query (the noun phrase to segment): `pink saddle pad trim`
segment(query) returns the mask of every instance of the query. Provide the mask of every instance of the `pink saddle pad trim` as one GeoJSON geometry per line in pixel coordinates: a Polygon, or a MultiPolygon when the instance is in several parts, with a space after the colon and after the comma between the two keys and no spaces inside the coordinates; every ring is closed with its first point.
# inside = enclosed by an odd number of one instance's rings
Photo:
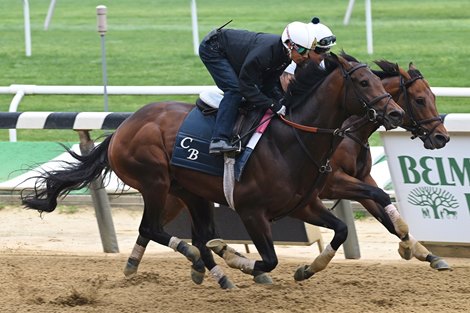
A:
{"type": "Polygon", "coordinates": [[[260,133],[264,133],[264,132],[269,124],[271,120],[271,119],[268,118],[274,113],[270,110],[272,109],[268,109],[263,116],[261,121],[265,121],[266,119],[266,122],[262,123],[256,130],[256,132],[260,133]]]}

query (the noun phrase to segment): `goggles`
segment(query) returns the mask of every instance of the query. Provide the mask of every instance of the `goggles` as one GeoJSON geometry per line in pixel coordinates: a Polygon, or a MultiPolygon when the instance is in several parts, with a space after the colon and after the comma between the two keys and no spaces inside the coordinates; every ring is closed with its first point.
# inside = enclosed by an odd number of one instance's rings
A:
{"type": "Polygon", "coordinates": [[[299,54],[303,56],[303,55],[307,54],[310,49],[304,47],[293,43],[293,46],[294,48],[297,52],[299,54]]]}
{"type": "Polygon", "coordinates": [[[324,38],[317,42],[317,47],[325,49],[326,48],[330,46],[335,44],[336,40],[336,37],[333,35],[324,38]]]}

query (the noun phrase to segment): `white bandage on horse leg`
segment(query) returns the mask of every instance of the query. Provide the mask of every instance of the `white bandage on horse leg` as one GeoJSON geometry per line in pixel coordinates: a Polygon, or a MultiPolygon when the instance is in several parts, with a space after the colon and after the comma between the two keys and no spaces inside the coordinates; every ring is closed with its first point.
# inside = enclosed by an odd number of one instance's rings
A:
{"type": "Polygon", "coordinates": [[[334,256],[335,256],[336,251],[332,248],[330,244],[328,244],[319,256],[317,256],[310,266],[309,265],[308,271],[312,273],[316,273],[326,268],[326,267],[334,256]]]}
{"type": "Polygon", "coordinates": [[[177,248],[179,244],[182,240],[176,237],[171,237],[169,242],[168,246],[174,250],[176,253],[177,249],[177,248]]]}
{"type": "Polygon", "coordinates": [[[225,277],[225,274],[222,269],[219,265],[215,265],[210,271],[210,274],[215,280],[217,283],[224,275],[225,277]]]}
{"type": "Polygon", "coordinates": [[[239,269],[243,272],[248,274],[252,274],[254,268],[255,262],[255,260],[251,260],[247,258],[243,257],[241,257],[231,251],[226,251],[223,257],[228,266],[229,266],[233,268],[239,269]]]}
{"type": "Polygon", "coordinates": [[[139,262],[142,258],[145,252],[146,248],[136,243],[134,246],[134,247],[130,256],[131,259],[139,260],[139,262]]]}
{"type": "Polygon", "coordinates": [[[386,213],[387,213],[391,220],[394,225],[395,230],[400,238],[402,238],[408,234],[409,230],[408,226],[404,220],[401,217],[398,211],[394,205],[390,204],[391,205],[387,205],[384,209],[386,213]]]}
{"type": "Polygon", "coordinates": [[[422,261],[426,261],[426,257],[430,254],[430,251],[428,250],[421,244],[410,234],[409,236],[411,244],[413,254],[418,260],[422,261]]]}

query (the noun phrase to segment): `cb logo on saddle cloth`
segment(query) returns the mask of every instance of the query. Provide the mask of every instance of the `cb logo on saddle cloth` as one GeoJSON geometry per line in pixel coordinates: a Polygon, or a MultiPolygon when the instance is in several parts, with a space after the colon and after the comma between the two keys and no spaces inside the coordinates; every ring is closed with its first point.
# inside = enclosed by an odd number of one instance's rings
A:
{"type": "MultiPolygon", "coordinates": [[[[213,155],[209,154],[209,145],[215,123],[215,119],[217,108],[200,109],[198,104],[187,116],[183,122],[178,132],[171,161],[172,165],[186,168],[203,172],[211,175],[220,176],[224,176],[224,160],[223,156],[213,155]]],[[[236,179],[240,180],[243,169],[269,121],[263,124],[262,130],[259,129],[249,138],[248,143],[241,153],[236,156],[234,170],[236,179]]],[[[261,119],[261,115],[248,123],[257,124],[261,119]]],[[[202,101],[202,97],[198,101],[202,101]]]]}

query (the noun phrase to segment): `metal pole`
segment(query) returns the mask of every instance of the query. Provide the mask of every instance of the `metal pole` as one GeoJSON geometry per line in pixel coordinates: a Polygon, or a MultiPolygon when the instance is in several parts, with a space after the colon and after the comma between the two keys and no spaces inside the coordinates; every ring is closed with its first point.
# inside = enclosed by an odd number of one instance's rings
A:
{"type": "Polygon", "coordinates": [[[365,6],[366,26],[367,46],[367,50],[369,55],[373,54],[373,44],[372,25],[372,21],[371,4],[371,0],[365,0],[365,6]]]}
{"type": "Polygon", "coordinates": [[[355,226],[353,213],[352,211],[351,204],[349,200],[341,200],[337,207],[336,206],[335,212],[338,218],[345,222],[348,228],[348,235],[347,240],[343,243],[343,247],[346,259],[357,259],[361,258],[359,245],[355,226]]]}
{"type": "Polygon", "coordinates": [[[199,41],[198,24],[197,15],[196,0],[191,0],[191,9],[192,23],[193,41],[194,51],[195,55],[198,55],[199,41]]]}
{"type": "Polygon", "coordinates": [[[354,6],[355,0],[350,0],[348,6],[343,22],[344,25],[348,25],[349,23],[352,12],[354,6]]]}
{"type": "MultiPolygon", "coordinates": [[[[90,190],[94,206],[104,252],[109,253],[119,253],[118,245],[114,226],[108,196],[103,184],[102,178],[101,176],[90,184],[90,190]]],[[[78,131],[80,139],[80,150],[83,155],[87,155],[94,148],[94,143],[90,138],[89,131],[85,130],[78,131]]]]}
{"type": "Polygon", "coordinates": [[[44,26],[44,30],[48,30],[50,22],[52,18],[54,12],[56,1],[57,0],[51,0],[48,11],[45,21],[44,26]]]}
{"type": "Polygon", "coordinates": [[[97,21],[98,31],[100,34],[101,40],[102,62],[103,83],[104,89],[103,93],[104,95],[104,111],[107,112],[108,110],[108,105],[107,82],[107,78],[106,57],[105,40],[105,36],[107,29],[107,24],[106,17],[107,9],[105,5],[100,5],[96,7],[97,13],[97,21]]]}
{"type": "Polygon", "coordinates": [[[31,56],[31,36],[30,17],[29,2],[28,0],[24,0],[23,3],[24,18],[25,38],[25,53],[27,57],[31,56]]]}

